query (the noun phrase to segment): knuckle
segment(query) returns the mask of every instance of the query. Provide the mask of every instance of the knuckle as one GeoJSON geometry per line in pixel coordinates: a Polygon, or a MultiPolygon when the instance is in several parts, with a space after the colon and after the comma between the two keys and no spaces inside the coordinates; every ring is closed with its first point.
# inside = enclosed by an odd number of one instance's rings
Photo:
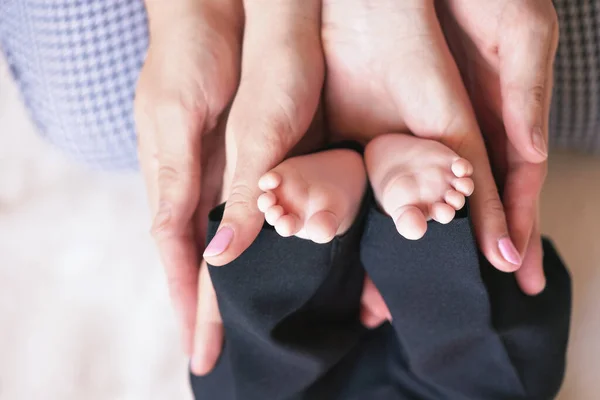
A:
{"type": "Polygon", "coordinates": [[[484,213],[488,215],[492,216],[492,218],[504,218],[505,213],[504,206],[500,199],[497,195],[492,195],[494,196],[489,196],[485,198],[482,204],[484,213]]]}
{"type": "Polygon", "coordinates": [[[536,108],[543,109],[545,103],[546,91],[546,87],[544,83],[538,82],[528,89],[528,97],[531,105],[536,108]]]}
{"type": "MultiPolygon", "coordinates": [[[[187,217],[191,217],[191,213],[198,205],[200,194],[201,176],[199,171],[195,171],[194,168],[183,166],[183,167],[172,164],[164,164],[159,164],[155,177],[158,190],[158,199],[159,203],[168,203],[172,208],[172,212],[180,216],[186,215],[187,217]]],[[[161,230],[169,224],[161,224],[161,230]]]]}
{"type": "Polygon", "coordinates": [[[152,227],[150,233],[155,243],[159,246],[163,243],[164,240],[169,239],[176,235],[178,228],[173,220],[169,220],[165,221],[161,221],[160,225],[156,225],[152,227]]]}
{"type": "Polygon", "coordinates": [[[192,123],[195,117],[197,117],[196,106],[186,102],[187,101],[180,96],[174,95],[166,95],[156,100],[156,104],[154,108],[154,111],[156,118],[164,121],[168,121],[185,128],[184,131],[190,133],[192,123]]]}
{"type": "Polygon", "coordinates": [[[258,124],[263,128],[259,130],[261,135],[260,140],[256,142],[263,147],[265,147],[265,151],[276,153],[286,152],[301,134],[302,128],[298,122],[297,114],[298,109],[291,98],[283,99],[279,99],[273,102],[273,108],[262,117],[258,124]]]}
{"type": "Polygon", "coordinates": [[[199,185],[201,177],[199,169],[197,170],[190,165],[191,161],[180,160],[179,165],[172,163],[163,163],[159,165],[157,176],[159,191],[160,189],[162,195],[167,195],[179,203],[190,195],[195,185],[199,185]]]}
{"type": "Polygon", "coordinates": [[[177,268],[188,261],[182,258],[183,253],[173,252],[173,240],[188,247],[188,244],[194,242],[195,232],[188,218],[183,218],[181,214],[176,214],[170,213],[157,216],[151,229],[150,233],[156,244],[164,264],[168,271],[173,271],[179,269],[177,268]]]}
{"type": "Polygon", "coordinates": [[[182,175],[177,167],[167,164],[160,164],[158,171],[158,179],[159,183],[172,182],[176,182],[180,180],[182,175]]]}
{"type": "Polygon", "coordinates": [[[253,212],[255,207],[256,202],[256,198],[255,191],[250,188],[248,184],[242,183],[236,183],[231,187],[231,191],[225,206],[225,210],[240,209],[244,212],[253,212]]]}

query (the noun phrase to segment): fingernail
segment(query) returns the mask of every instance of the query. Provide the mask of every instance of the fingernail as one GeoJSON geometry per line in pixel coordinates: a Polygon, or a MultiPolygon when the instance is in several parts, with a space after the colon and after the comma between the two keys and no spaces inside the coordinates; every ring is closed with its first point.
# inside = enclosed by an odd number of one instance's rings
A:
{"type": "Polygon", "coordinates": [[[219,255],[223,253],[227,248],[230,244],[233,238],[234,232],[231,228],[227,227],[222,227],[216,234],[210,242],[206,248],[203,255],[205,257],[211,257],[219,255]]]}
{"type": "Polygon", "coordinates": [[[539,153],[545,157],[549,156],[548,155],[548,151],[547,144],[545,139],[541,128],[536,126],[533,130],[532,137],[532,143],[534,147],[539,153]]]}
{"type": "Polygon", "coordinates": [[[501,253],[505,260],[514,265],[519,266],[521,265],[522,261],[521,257],[519,253],[513,243],[509,237],[503,237],[498,242],[498,246],[501,253]]]}

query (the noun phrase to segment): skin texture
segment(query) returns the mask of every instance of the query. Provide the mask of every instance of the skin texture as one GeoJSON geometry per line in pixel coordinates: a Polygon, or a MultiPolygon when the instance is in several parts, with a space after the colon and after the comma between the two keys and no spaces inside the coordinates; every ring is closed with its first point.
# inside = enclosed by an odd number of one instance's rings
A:
{"type": "Polygon", "coordinates": [[[367,187],[367,180],[363,158],[356,151],[345,149],[336,149],[287,159],[259,179],[259,187],[263,192],[256,203],[260,211],[264,213],[265,219],[283,237],[295,236],[318,243],[327,243],[348,231],[356,218],[367,187]]]}
{"type": "MultiPolygon", "coordinates": [[[[452,54],[438,22],[433,0],[375,1],[359,0],[330,0],[302,2],[301,6],[290,0],[267,2],[255,0],[185,0],[174,6],[163,0],[147,0],[152,40],[136,94],[136,122],[138,127],[140,160],[147,184],[150,204],[155,216],[153,231],[164,265],[174,306],[180,316],[186,352],[193,353],[192,370],[201,375],[213,368],[222,345],[222,330],[214,293],[205,267],[197,268],[206,222],[200,218],[223,197],[227,204],[222,226],[229,229],[222,251],[207,258],[213,265],[224,265],[239,255],[257,236],[264,218],[257,207],[259,177],[281,162],[300,140],[313,120],[323,85],[325,62],[328,70],[324,96],[330,128],[341,135],[366,141],[385,132],[411,132],[417,136],[439,140],[474,165],[475,192],[472,199],[475,227],[480,248],[493,265],[504,271],[517,271],[522,260],[523,267],[516,276],[525,293],[537,293],[543,286],[536,203],[545,174],[545,155],[533,149],[532,133],[541,131],[546,139],[551,80],[551,65],[556,45],[555,15],[550,0],[445,1],[437,5],[452,54]],[[501,199],[497,193],[478,123],[486,135],[497,180],[503,190],[501,199]],[[511,246],[518,249],[518,258],[506,256],[511,246]],[[473,90],[481,81],[487,85],[483,94],[473,90]],[[469,97],[479,105],[474,111],[469,97]],[[229,110],[227,125],[221,123],[229,110]]],[[[375,288],[368,280],[365,284],[363,319],[373,326],[390,317],[375,288]]]]}
{"type": "Polygon", "coordinates": [[[418,240],[424,236],[427,228],[427,221],[431,219],[443,224],[451,223],[456,211],[465,205],[465,196],[471,196],[474,186],[472,178],[473,168],[468,161],[459,157],[451,150],[441,143],[404,134],[381,135],[370,141],[365,150],[365,162],[369,178],[375,197],[382,208],[394,221],[398,232],[407,239],[418,240]]]}
{"type": "Polygon", "coordinates": [[[257,200],[258,209],[264,213],[265,219],[283,237],[295,236],[318,243],[328,243],[336,236],[344,234],[352,225],[359,210],[367,183],[366,174],[381,207],[394,220],[399,233],[408,239],[416,240],[422,238],[427,228],[427,220],[431,219],[447,225],[454,218],[455,212],[465,206],[465,197],[473,193],[472,165],[441,143],[404,134],[379,135],[366,146],[364,158],[352,150],[342,149],[331,150],[287,159],[259,179],[258,186],[263,192],[257,200]]]}

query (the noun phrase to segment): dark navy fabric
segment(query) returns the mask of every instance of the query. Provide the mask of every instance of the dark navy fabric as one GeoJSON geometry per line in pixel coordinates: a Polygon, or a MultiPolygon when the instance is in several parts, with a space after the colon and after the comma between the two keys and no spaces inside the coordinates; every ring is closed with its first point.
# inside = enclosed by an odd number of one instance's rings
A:
{"type": "MultiPolygon", "coordinates": [[[[347,234],[326,245],[319,245],[297,238],[283,238],[266,225],[255,242],[239,259],[224,267],[209,267],[217,295],[226,333],[226,346],[215,370],[206,377],[190,376],[196,399],[227,400],[301,399],[318,400],[468,399],[552,399],[563,379],[571,303],[570,276],[550,242],[544,241],[544,266],[548,281],[547,289],[537,297],[523,296],[511,275],[496,271],[477,250],[467,209],[448,225],[430,223],[425,237],[418,241],[408,241],[399,236],[392,221],[377,210],[369,196],[356,223],[347,234]],[[371,331],[360,326],[358,316],[361,291],[365,269],[381,292],[392,313],[393,321],[371,331]]],[[[209,237],[215,235],[223,210],[222,205],[210,214],[209,237]]]]}

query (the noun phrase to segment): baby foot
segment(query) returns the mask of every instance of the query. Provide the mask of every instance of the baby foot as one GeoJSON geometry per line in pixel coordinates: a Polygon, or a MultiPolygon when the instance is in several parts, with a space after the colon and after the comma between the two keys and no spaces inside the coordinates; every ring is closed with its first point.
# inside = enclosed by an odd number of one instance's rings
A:
{"type": "Polygon", "coordinates": [[[265,215],[266,220],[281,236],[286,237],[294,235],[318,243],[327,243],[337,235],[342,235],[350,228],[359,210],[366,187],[366,173],[362,157],[354,151],[345,149],[336,149],[313,154],[289,158],[259,179],[259,187],[264,193],[258,199],[258,207],[265,215]]]}
{"type": "Polygon", "coordinates": [[[441,143],[404,134],[389,134],[377,137],[369,143],[365,150],[365,159],[368,175],[376,198],[384,211],[392,217],[399,233],[406,238],[412,240],[420,239],[425,234],[427,227],[427,220],[432,219],[443,224],[449,223],[455,217],[455,211],[461,209],[465,203],[465,196],[471,195],[475,187],[472,178],[473,168],[470,162],[460,157],[450,149],[441,143]]]}

